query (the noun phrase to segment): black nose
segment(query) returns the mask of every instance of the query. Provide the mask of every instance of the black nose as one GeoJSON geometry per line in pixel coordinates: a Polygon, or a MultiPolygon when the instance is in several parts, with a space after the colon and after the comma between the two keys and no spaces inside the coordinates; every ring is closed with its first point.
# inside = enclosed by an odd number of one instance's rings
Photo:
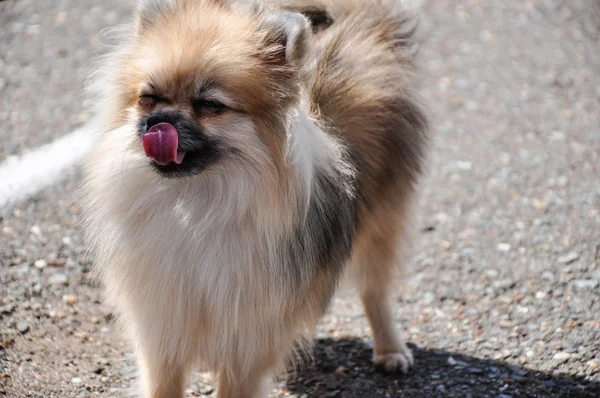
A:
{"type": "Polygon", "coordinates": [[[160,123],[165,122],[166,122],[166,118],[161,114],[152,114],[148,119],[146,123],[146,130],[150,129],[153,126],[160,123]]]}

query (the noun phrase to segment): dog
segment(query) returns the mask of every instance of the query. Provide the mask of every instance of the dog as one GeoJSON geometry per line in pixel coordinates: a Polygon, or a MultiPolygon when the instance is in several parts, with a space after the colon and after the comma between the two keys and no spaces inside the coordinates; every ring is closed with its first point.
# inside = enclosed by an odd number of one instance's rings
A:
{"type": "Polygon", "coordinates": [[[103,284],[107,300],[136,352],[139,369],[139,396],[148,398],[183,397],[186,375],[193,366],[201,366],[217,375],[219,398],[265,397],[270,378],[292,362],[327,308],[343,276],[348,275],[355,281],[373,332],[375,364],[389,371],[408,371],[414,357],[395,327],[388,302],[403,240],[407,235],[416,186],[423,169],[427,138],[427,117],[417,97],[418,75],[415,60],[415,16],[398,0],[288,0],[259,2],[228,0],[141,0],[130,28],[116,48],[105,57],[94,78],[96,119],[101,127],[97,143],[85,166],[83,206],[86,237],[95,255],[95,274],[103,284]]]}

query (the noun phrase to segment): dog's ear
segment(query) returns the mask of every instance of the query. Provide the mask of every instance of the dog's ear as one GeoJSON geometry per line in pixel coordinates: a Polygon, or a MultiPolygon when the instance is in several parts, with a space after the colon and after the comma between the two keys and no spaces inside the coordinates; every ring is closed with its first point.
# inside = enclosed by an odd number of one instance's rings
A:
{"type": "Polygon", "coordinates": [[[261,27],[266,30],[265,41],[267,52],[266,56],[268,62],[278,65],[291,65],[300,66],[307,54],[309,41],[311,33],[310,25],[305,16],[300,13],[284,11],[269,12],[264,15],[261,27]]]}
{"type": "Polygon", "coordinates": [[[138,32],[139,32],[151,25],[156,18],[158,16],[163,12],[174,7],[176,0],[139,0],[138,2],[136,16],[136,25],[138,32]]]}

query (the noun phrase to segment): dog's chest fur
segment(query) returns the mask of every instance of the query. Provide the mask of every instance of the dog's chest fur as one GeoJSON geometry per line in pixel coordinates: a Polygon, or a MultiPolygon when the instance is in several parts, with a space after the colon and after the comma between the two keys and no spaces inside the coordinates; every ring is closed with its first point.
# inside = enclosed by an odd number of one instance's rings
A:
{"type": "MultiPolygon", "coordinates": [[[[207,174],[200,184],[185,180],[165,180],[156,176],[143,157],[130,153],[115,133],[115,139],[105,139],[97,152],[104,155],[93,160],[90,165],[105,172],[90,174],[89,219],[94,225],[90,230],[91,240],[97,242],[97,268],[107,288],[107,299],[124,313],[123,319],[133,320],[137,317],[155,318],[153,322],[163,324],[155,330],[172,330],[163,338],[164,344],[174,345],[183,351],[207,352],[206,347],[222,346],[224,352],[242,349],[233,343],[240,335],[247,339],[266,338],[255,334],[266,333],[257,324],[273,324],[295,318],[301,325],[306,318],[318,317],[331,296],[314,293],[314,285],[320,283],[335,284],[345,261],[350,256],[355,217],[354,195],[344,181],[346,177],[311,153],[309,160],[299,155],[297,162],[311,162],[293,190],[295,194],[287,201],[274,202],[266,186],[237,169],[226,176],[207,174]],[[309,293],[314,295],[315,305],[299,306],[309,293]],[[301,187],[305,182],[311,186],[307,193],[301,187]],[[297,314],[300,307],[306,308],[307,314],[297,314]],[[127,158],[126,165],[117,160],[127,158]]],[[[137,339],[154,332],[131,330],[137,339]]],[[[277,330],[269,330],[270,338],[276,338],[277,330]]],[[[209,358],[204,361],[217,363],[220,358],[209,358]]],[[[335,286],[329,286],[322,291],[333,292],[335,286]]]]}

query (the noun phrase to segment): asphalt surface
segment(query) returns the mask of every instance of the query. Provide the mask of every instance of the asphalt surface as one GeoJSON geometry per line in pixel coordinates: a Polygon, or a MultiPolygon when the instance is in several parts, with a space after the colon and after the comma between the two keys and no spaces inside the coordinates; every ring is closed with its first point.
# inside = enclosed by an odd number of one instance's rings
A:
{"type": "MultiPolygon", "coordinates": [[[[599,397],[600,393],[600,32],[593,0],[465,1],[435,0],[425,4],[427,39],[422,49],[424,98],[434,120],[429,170],[420,200],[418,229],[408,279],[398,282],[397,321],[414,350],[416,365],[407,376],[379,374],[369,363],[370,332],[356,296],[343,290],[319,327],[313,358],[279,382],[272,396],[323,397],[599,397]]],[[[0,210],[0,397],[125,397],[134,379],[134,359],[126,342],[121,338],[95,284],[88,278],[91,262],[81,238],[79,207],[75,197],[76,175],[13,208],[0,210]]],[[[89,119],[80,93],[85,69],[102,49],[99,31],[128,20],[131,6],[120,1],[60,0],[54,1],[10,0],[0,4],[0,161],[63,136],[89,119]]],[[[212,396],[215,392],[206,374],[191,379],[188,396],[212,396]]]]}

